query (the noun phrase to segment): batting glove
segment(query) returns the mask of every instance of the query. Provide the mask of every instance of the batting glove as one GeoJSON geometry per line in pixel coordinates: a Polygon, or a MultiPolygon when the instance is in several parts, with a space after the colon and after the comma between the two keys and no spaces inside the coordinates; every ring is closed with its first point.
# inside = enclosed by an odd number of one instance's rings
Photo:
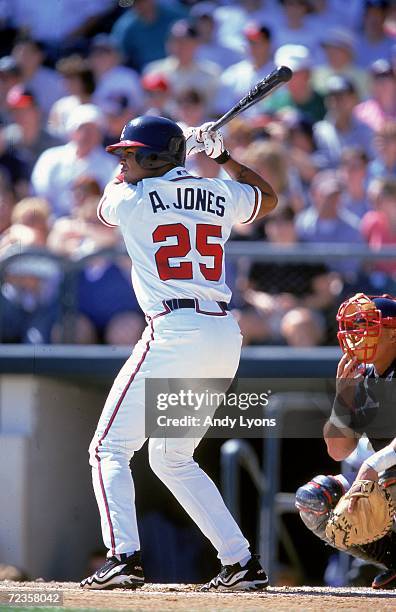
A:
{"type": "Polygon", "coordinates": [[[204,142],[198,142],[197,137],[197,128],[189,127],[184,130],[184,134],[186,141],[186,153],[187,157],[196,154],[205,150],[204,142]]]}
{"type": "Polygon", "coordinates": [[[196,138],[199,144],[203,142],[206,155],[219,163],[225,163],[229,158],[229,154],[226,150],[224,145],[223,136],[220,131],[211,131],[212,122],[208,122],[196,129],[196,138]]]}

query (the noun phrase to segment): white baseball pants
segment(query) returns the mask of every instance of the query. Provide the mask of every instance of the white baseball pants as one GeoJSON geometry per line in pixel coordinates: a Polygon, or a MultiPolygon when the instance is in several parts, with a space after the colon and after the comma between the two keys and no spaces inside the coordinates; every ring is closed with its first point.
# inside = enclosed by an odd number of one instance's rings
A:
{"type": "MultiPolygon", "coordinates": [[[[106,402],[89,450],[94,489],[100,513],[103,538],[110,555],[133,552],[140,549],[134,497],[134,484],[129,465],[131,457],[145,442],[145,423],[144,384],[145,378],[233,378],[239,363],[242,337],[237,323],[230,313],[220,313],[217,303],[212,303],[211,314],[202,314],[191,309],[181,309],[169,312],[162,312],[148,319],[148,325],[130,357],[117,375],[106,402]]],[[[222,564],[233,564],[249,556],[249,545],[224,503],[217,487],[193,459],[193,453],[201,439],[181,438],[151,438],[149,442],[149,459],[151,468],[170,490],[216,549],[222,564]]]]}

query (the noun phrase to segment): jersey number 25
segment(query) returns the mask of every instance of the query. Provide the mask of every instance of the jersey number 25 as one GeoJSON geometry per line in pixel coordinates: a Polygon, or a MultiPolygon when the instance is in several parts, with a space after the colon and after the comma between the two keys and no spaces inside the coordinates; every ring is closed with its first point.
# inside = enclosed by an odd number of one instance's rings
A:
{"type": "MultiPolygon", "coordinates": [[[[162,246],[155,252],[155,258],[160,279],[165,281],[170,279],[187,280],[193,278],[193,266],[191,261],[184,261],[176,265],[171,266],[169,262],[170,258],[185,258],[191,251],[191,245],[190,234],[188,228],[179,222],[174,224],[161,225],[156,228],[152,234],[153,242],[156,243],[165,242],[168,238],[175,237],[178,239],[176,244],[162,246]]],[[[206,224],[197,224],[195,236],[195,249],[202,257],[213,257],[213,267],[203,263],[199,263],[200,272],[207,281],[218,281],[222,275],[223,252],[223,248],[221,244],[215,244],[207,242],[209,237],[222,238],[222,230],[221,226],[206,224]]]]}

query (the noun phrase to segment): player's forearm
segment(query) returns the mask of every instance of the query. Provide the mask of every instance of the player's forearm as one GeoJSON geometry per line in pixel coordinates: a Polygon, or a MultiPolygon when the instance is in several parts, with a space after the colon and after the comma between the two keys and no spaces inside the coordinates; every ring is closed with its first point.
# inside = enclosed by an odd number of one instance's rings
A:
{"type": "Polygon", "coordinates": [[[351,454],[356,447],[358,440],[360,436],[347,427],[338,427],[329,421],[327,421],[324,427],[323,434],[329,456],[336,461],[342,461],[351,454]]]}
{"type": "Polygon", "coordinates": [[[396,465],[396,449],[395,451],[396,443],[394,439],[391,443],[375,453],[363,462],[379,473],[386,470],[396,465]]]}
{"type": "Polygon", "coordinates": [[[270,212],[276,207],[278,199],[271,185],[257,173],[251,169],[230,157],[230,158],[223,166],[229,176],[238,182],[258,187],[262,194],[262,202],[260,212],[256,218],[261,217],[270,212]]]}

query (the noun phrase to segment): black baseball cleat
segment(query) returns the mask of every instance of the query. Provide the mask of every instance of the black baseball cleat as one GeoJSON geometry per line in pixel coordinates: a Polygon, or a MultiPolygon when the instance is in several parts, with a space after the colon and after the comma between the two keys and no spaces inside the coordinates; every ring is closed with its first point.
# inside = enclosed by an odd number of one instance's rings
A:
{"type": "Polygon", "coordinates": [[[86,589],[109,589],[120,588],[135,589],[144,585],[144,577],[141,562],[141,555],[139,550],[132,555],[128,557],[124,554],[113,556],[107,559],[103,566],[92,575],[81,581],[80,586],[86,589]]]}
{"type": "Polygon", "coordinates": [[[200,590],[205,591],[215,590],[220,591],[249,591],[265,589],[269,583],[268,578],[264,570],[258,560],[258,555],[252,555],[251,559],[243,566],[239,563],[223,566],[219,574],[208,583],[202,586],[200,590]]]}
{"type": "Polygon", "coordinates": [[[373,589],[396,589],[396,569],[388,569],[383,572],[375,577],[371,585],[373,589]]]}

